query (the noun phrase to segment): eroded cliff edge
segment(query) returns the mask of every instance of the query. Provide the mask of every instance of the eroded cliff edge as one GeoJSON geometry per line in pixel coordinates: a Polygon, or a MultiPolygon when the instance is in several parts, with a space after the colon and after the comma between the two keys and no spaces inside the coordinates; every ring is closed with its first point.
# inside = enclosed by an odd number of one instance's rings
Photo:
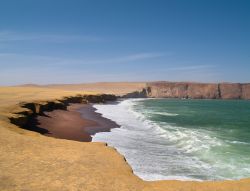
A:
{"type": "Polygon", "coordinates": [[[250,83],[244,83],[246,84],[238,83],[201,83],[179,82],[151,82],[146,84],[146,88],[140,92],[136,92],[128,94],[124,97],[139,97],[162,98],[177,98],[198,99],[250,99],[250,83]]]}
{"type": "Polygon", "coordinates": [[[14,112],[13,116],[9,117],[10,122],[24,129],[25,129],[38,132],[42,134],[44,129],[37,127],[29,125],[30,121],[34,118],[39,115],[44,115],[45,110],[46,111],[52,111],[58,109],[66,110],[69,105],[69,104],[76,103],[104,103],[108,101],[114,101],[118,98],[114,95],[110,94],[102,94],[98,95],[80,95],[65,97],[64,98],[51,101],[41,101],[27,102],[23,102],[18,105],[22,108],[24,108],[20,111],[14,112]]]}

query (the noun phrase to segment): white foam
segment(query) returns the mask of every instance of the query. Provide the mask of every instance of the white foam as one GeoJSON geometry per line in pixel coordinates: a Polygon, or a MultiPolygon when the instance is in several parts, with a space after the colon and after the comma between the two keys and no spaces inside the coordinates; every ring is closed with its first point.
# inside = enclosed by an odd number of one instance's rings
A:
{"type": "Polygon", "coordinates": [[[165,116],[177,116],[180,115],[175,113],[161,112],[149,112],[149,114],[153,114],[165,116]]]}
{"type": "MultiPolygon", "coordinates": [[[[136,110],[137,106],[143,99],[128,99],[117,104],[97,105],[99,104],[94,105],[98,113],[101,113],[105,117],[111,119],[121,126],[120,128],[111,129],[111,132],[101,132],[92,137],[94,142],[106,142],[111,146],[115,147],[120,153],[124,155],[128,162],[132,167],[135,174],[145,180],[158,180],[167,179],[190,180],[199,180],[228,179],[227,175],[221,173],[222,169],[227,169],[234,168],[229,172],[237,170],[232,162],[224,164],[226,162],[222,159],[215,161],[215,156],[210,153],[210,149],[226,145],[226,143],[215,137],[209,135],[209,132],[199,129],[200,130],[191,129],[175,126],[165,123],[156,123],[148,119],[143,113],[136,110]]],[[[236,178],[242,176],[240,172],[236,172],[236,178]]],[[[246,167],[245,172],[249,172],[249,168],[246,167]]]]}
{"type": "Polygon", "coordinates": [[[225,141],[233,144],[241,144],[246,145],[250,145],[250,143],[248,143],[240,141],[225,141]]]}

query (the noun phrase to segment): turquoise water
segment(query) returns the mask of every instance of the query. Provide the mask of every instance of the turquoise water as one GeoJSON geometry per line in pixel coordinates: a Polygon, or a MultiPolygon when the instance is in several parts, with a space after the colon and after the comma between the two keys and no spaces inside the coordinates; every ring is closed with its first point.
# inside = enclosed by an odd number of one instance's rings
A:
{"type": "Polygon", "coordinates": [[[176,179],[207,180],[239,179],[246,177],[250,177],[250,101],[238,100],[186,100],[164,99],[133,99],[122,101],[116,105],[112,104],[104,105],[96,105],[97,111],[103,114],[103,116],[112,119],[122,126],[121,128],[112,130],[111,132],[99,133],[94,137],[94,141],[105,141],[110,145],[116,147],[127,159],[136,174],[146,180],[176,179]]]}

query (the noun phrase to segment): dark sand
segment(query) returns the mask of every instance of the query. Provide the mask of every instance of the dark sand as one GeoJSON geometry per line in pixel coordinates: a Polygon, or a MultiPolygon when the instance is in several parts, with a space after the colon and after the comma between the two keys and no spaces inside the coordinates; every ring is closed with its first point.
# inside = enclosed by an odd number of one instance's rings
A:
{"type": "Polygon", "coordinates": [[[95,112],[96,109],[89,104],[73,104],[68,106],[67,110],[55,110],[51,112],[45,112],[45,115],[36,117],[36,127],[43,130],[42,134],[53,137],[57,138],[88,142],[92,140],[91,136],[98,132],[110,131],[111,128],[115,128],[120,127],[116,123],[112,121],[101,116],[101,114],[95,112]]]}

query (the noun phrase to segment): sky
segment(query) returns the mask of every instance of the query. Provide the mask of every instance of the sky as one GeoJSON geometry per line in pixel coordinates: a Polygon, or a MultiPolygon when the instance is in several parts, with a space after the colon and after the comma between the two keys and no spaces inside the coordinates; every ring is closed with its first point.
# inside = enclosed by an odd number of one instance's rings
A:
{"type": "Polygon", "coordinates": [[[0,0],[0,85],[13,85],[34,83],[38,84],[65,83],[79,83],[109,81],[184,81],[209,82],[250,82],[250,1],[246,0],[52,0],[0,0]]]}

